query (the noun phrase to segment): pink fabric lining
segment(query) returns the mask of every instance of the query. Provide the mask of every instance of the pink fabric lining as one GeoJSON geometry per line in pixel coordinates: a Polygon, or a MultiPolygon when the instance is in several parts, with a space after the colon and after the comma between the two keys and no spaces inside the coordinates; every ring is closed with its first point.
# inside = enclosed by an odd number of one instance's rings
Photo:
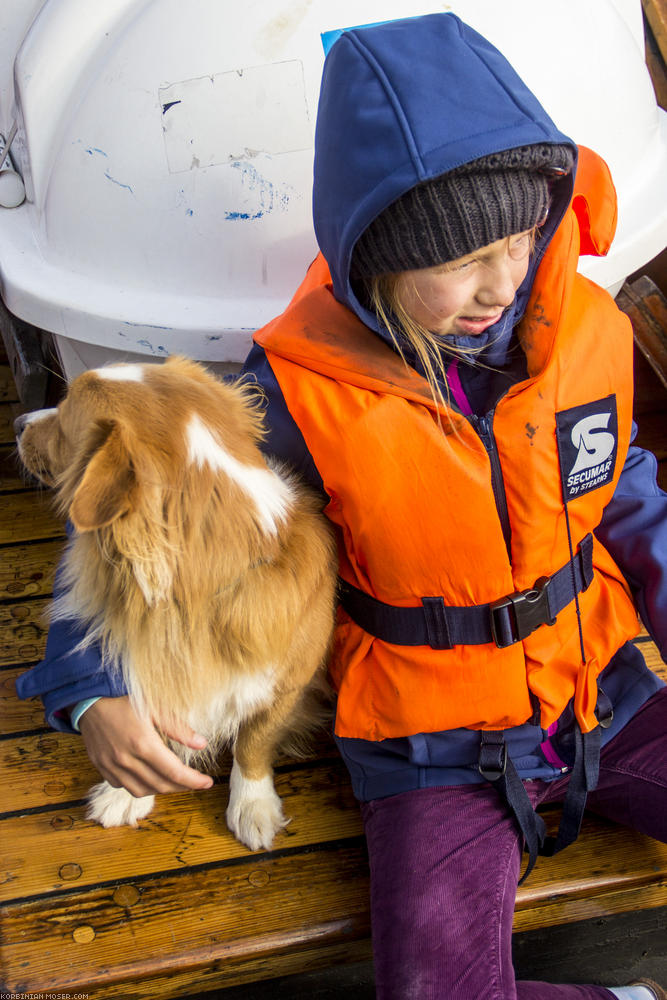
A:
{"type": "Polygon", "coordinates": [[[469,416],[473,414],[473,411],[463,388],[458,370],[459,359],[455,358],[448,367],[446,374],[450,391],[459,409],[464,416],[469,416]]]}
{"type": "Polygon", "coordinates": [[[546,760],[551,764],[559,768],[564,768],[567,766],[556,753],[550,740],[550,737],[556,733],[558,728],[558,721],[556,721],[548,728],[547,733],[548,739],[541,744],[541,749],[546,760]]]}

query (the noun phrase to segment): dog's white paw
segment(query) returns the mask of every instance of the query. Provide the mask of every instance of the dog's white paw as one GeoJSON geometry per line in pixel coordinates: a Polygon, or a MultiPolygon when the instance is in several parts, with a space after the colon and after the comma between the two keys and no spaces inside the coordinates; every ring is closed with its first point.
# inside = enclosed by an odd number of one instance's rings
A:
{"type": "Polygon", "coordinates": [[[114,788],[106,781],[92,787],[88,796],[88,808],[86,814],[86,818],[94,821],[106,828],[126,825],[133,826],[137,825],[138,820],[145,818],[151,811],[154,805],[154,796],[134,797],[122,787],[114,788]]]}
{"type": "Polygon", "coordinates": [[[228,827],[238,839],[252,850],[261,848],[270,849],[276,833],[288,824],[289,820],[285,818],[281,801],[275,790],[271,776],[256,780],[244,778],[235,760],[230,777],[230,796],[226,816],[228,827]]]}

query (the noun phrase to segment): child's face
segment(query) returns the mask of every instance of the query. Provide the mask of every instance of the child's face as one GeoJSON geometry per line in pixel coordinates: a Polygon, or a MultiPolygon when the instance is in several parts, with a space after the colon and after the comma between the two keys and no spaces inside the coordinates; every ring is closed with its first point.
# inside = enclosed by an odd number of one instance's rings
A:
{"type": "Polygon", "coordinates": [[[520,285],[527,274],[532,244],[532,230],[491,243],[467,256],[446,264],[403,272],[399,278],[396,291],[399,302],[414,321],[435,334],[478,335],[500,319],[504,310],[510,306],[520,285]]]}

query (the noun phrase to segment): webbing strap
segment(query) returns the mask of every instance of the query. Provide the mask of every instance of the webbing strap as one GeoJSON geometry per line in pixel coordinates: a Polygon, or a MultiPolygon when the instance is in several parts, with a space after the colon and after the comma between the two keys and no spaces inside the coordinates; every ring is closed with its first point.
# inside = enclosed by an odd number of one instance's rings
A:
{"type": "Polygon", "coordinates": [[[543,819],[534,809],[524,786],[509,755],[502,731],[482,731],[479,755],[479,769],[482,776],[492,783],[511,810],[524,838],[524,846],[529,855],[528,865],[519,883],[523,882],[532,870],[541,851],[546,838],[546,827],[543,819]]]}
{"type": "Polygon", "coordinates": [[[577,725],[575,729],[575,759],[563,805],[561,820],[556,837],[547,837],[540,852],[548,857],[554,855],[575,841],[579,834],[588,795],[598,784],[601,738],[601,729],[599,725],[589,733],[583,734],[577,725]]]}
{"type": "Polygon", "coordinates": [[[501,648],[523,639],[541,624],[552,624],[558,615],[574,598],[576,593],[586,590],[593,578],[592,554],[594,538],[589,534],[582,541],[572,563],[568,562],[550,577],[539,580],[534,589],[514,594],[487,604],[465,607],[447,606],[442,597],[423,597],[420,607],[400,607],[382,602],[343,580],[339,580],[339,594],[341,605],[354,621],[367,632],[388,643],[411,646],[429,645],[437,649],[449,649],[457,645],[478,645],[494,642],[501,648]]]}
{"type": "Polygon", "coordinates": [[[532,870],[539,855],[552,856],[571,844],[578,838],[588,794],[596,787],[598,779],[601,737],[599,725],[592,731],[585,734],[576,726],[575,758],[564,802],[559,828],[555,837],[547,837],[544,820],[534,809],[526,790],[507,751],[502,731],[481,732],[479,767],[481,775],[492,783],[511,810],[523,836],[525,848],[529,856],[528,865],[519,883],[523,883],[532,870]]]}

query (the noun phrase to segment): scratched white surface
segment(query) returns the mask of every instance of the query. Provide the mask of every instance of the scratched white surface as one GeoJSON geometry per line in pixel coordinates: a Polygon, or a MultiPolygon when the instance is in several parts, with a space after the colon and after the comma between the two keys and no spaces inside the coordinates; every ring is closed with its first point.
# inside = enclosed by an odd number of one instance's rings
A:
{"type": "Polygon", "coordinates": [[[272,155],[308,149],[313,141],[307,110],[302,62],[297,59],[270,64],[243,68],[175,83],[159,89],[166,154],[171,172],[187,171],[250,158],[262,152],[272,155]]]}

